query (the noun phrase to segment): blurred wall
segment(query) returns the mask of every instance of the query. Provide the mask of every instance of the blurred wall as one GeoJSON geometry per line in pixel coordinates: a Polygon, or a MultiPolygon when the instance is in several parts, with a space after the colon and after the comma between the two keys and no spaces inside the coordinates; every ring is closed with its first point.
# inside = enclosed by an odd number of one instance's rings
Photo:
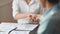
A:
{"type": "Polygon", "coordinates": [[[12,14],[12,0],[0,0],[0,21],[3,22],[17,22],[13,19],[12,14]]]}

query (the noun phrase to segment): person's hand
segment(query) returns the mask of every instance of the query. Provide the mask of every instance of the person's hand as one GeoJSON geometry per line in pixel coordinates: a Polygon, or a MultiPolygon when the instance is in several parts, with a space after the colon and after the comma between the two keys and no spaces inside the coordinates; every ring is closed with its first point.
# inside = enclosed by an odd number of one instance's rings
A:
{"type": "Polygon", "coordinates": [[[31,22],[35,22],[36,20],[36,15],[35,14],[31,14],[30,16],[29,14],[29,19],[31,22]]]}
{"type": "Polygon", "coordinates": [[[34,23],[38,22],[41,15],[39,14],[38,14],[26,13],[28,19],[33,23],[34,23]]]}
{"type": "Polygon", "coordinates": [[[33,14],[29,16],[31,22],[35,23],[39,21],[39,19],[40,15],[36,14],[33,14]]]}
{"type": "Polygon", "coordinates": [[[37,13],[35,21],[38,22],[41,15],[38,15],[37,13]]]}
{"type": "Polygon", "coordinates": [[[35,22],[36,18],[36,14],[29,13],[25,13],[30,22],[35,22]]]}

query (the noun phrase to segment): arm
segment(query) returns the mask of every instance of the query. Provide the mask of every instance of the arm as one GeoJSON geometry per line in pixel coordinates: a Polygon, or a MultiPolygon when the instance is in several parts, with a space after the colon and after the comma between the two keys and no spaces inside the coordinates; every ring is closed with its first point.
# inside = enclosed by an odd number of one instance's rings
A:
{"type": "Polygon", "coordinates": [[[21,13],[19,12],[20,8],[19,10],[19,5],[18,0],[14,0],[12,4],[13,14],[14,19],[18,20],[19,19],[29,17],[27,16],[31,13],[21,13]]]}
{"type": "Polygon", "coordinates": [[[23,13],[21,14],[17,13],[15,17],[16,21],[17,19],[28,18],[30,14],[28,13],[23,13]]]}

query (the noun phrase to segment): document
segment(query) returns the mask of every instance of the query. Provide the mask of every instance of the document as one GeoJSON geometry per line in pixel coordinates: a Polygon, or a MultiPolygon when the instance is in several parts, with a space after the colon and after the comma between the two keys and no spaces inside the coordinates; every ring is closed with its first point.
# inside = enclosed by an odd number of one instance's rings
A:
{"type": "MultiPolygon", "coordinates": [[[[39,25],[37,24],[32,24],[26,23],[18,25],[18,23],[11,23],[7,22],[9,23],[5,22],[2,22],[0,25],[0,30],[3,31],[5,31],[3,32],[2,32],[3,34],[4,32],[6,33],[7,33],[11,30],[17,27],[18,28],[10,33],[18,33],[18,32],[21,34],[25,34],[22,32],[28,33],[33,30],[39,25]],[[21,32],[22,33],[20,33],[20,32],[21,32]]],[[[1,34],[1,33],[1,31],[0,33],[1,34]]]]}
{"type": "Polygon", "coordinates": [[[26,30],[26,31],[35,29],[38,25],[39,24],[20,24],[17,28],[17,30],[26,30]]]}

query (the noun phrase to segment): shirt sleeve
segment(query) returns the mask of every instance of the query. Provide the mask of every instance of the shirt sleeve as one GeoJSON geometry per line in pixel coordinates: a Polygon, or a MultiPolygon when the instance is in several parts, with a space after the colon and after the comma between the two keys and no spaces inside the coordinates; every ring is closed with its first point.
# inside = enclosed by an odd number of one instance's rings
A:
{"type": "Polygon", "coordinates": [[[15,17],[15,16],[18,12],[19,14],[19,9],[18,0],[13,0],[12,6],[13,12],[12,11],[13,15],[14,19],[15,17]]]}

